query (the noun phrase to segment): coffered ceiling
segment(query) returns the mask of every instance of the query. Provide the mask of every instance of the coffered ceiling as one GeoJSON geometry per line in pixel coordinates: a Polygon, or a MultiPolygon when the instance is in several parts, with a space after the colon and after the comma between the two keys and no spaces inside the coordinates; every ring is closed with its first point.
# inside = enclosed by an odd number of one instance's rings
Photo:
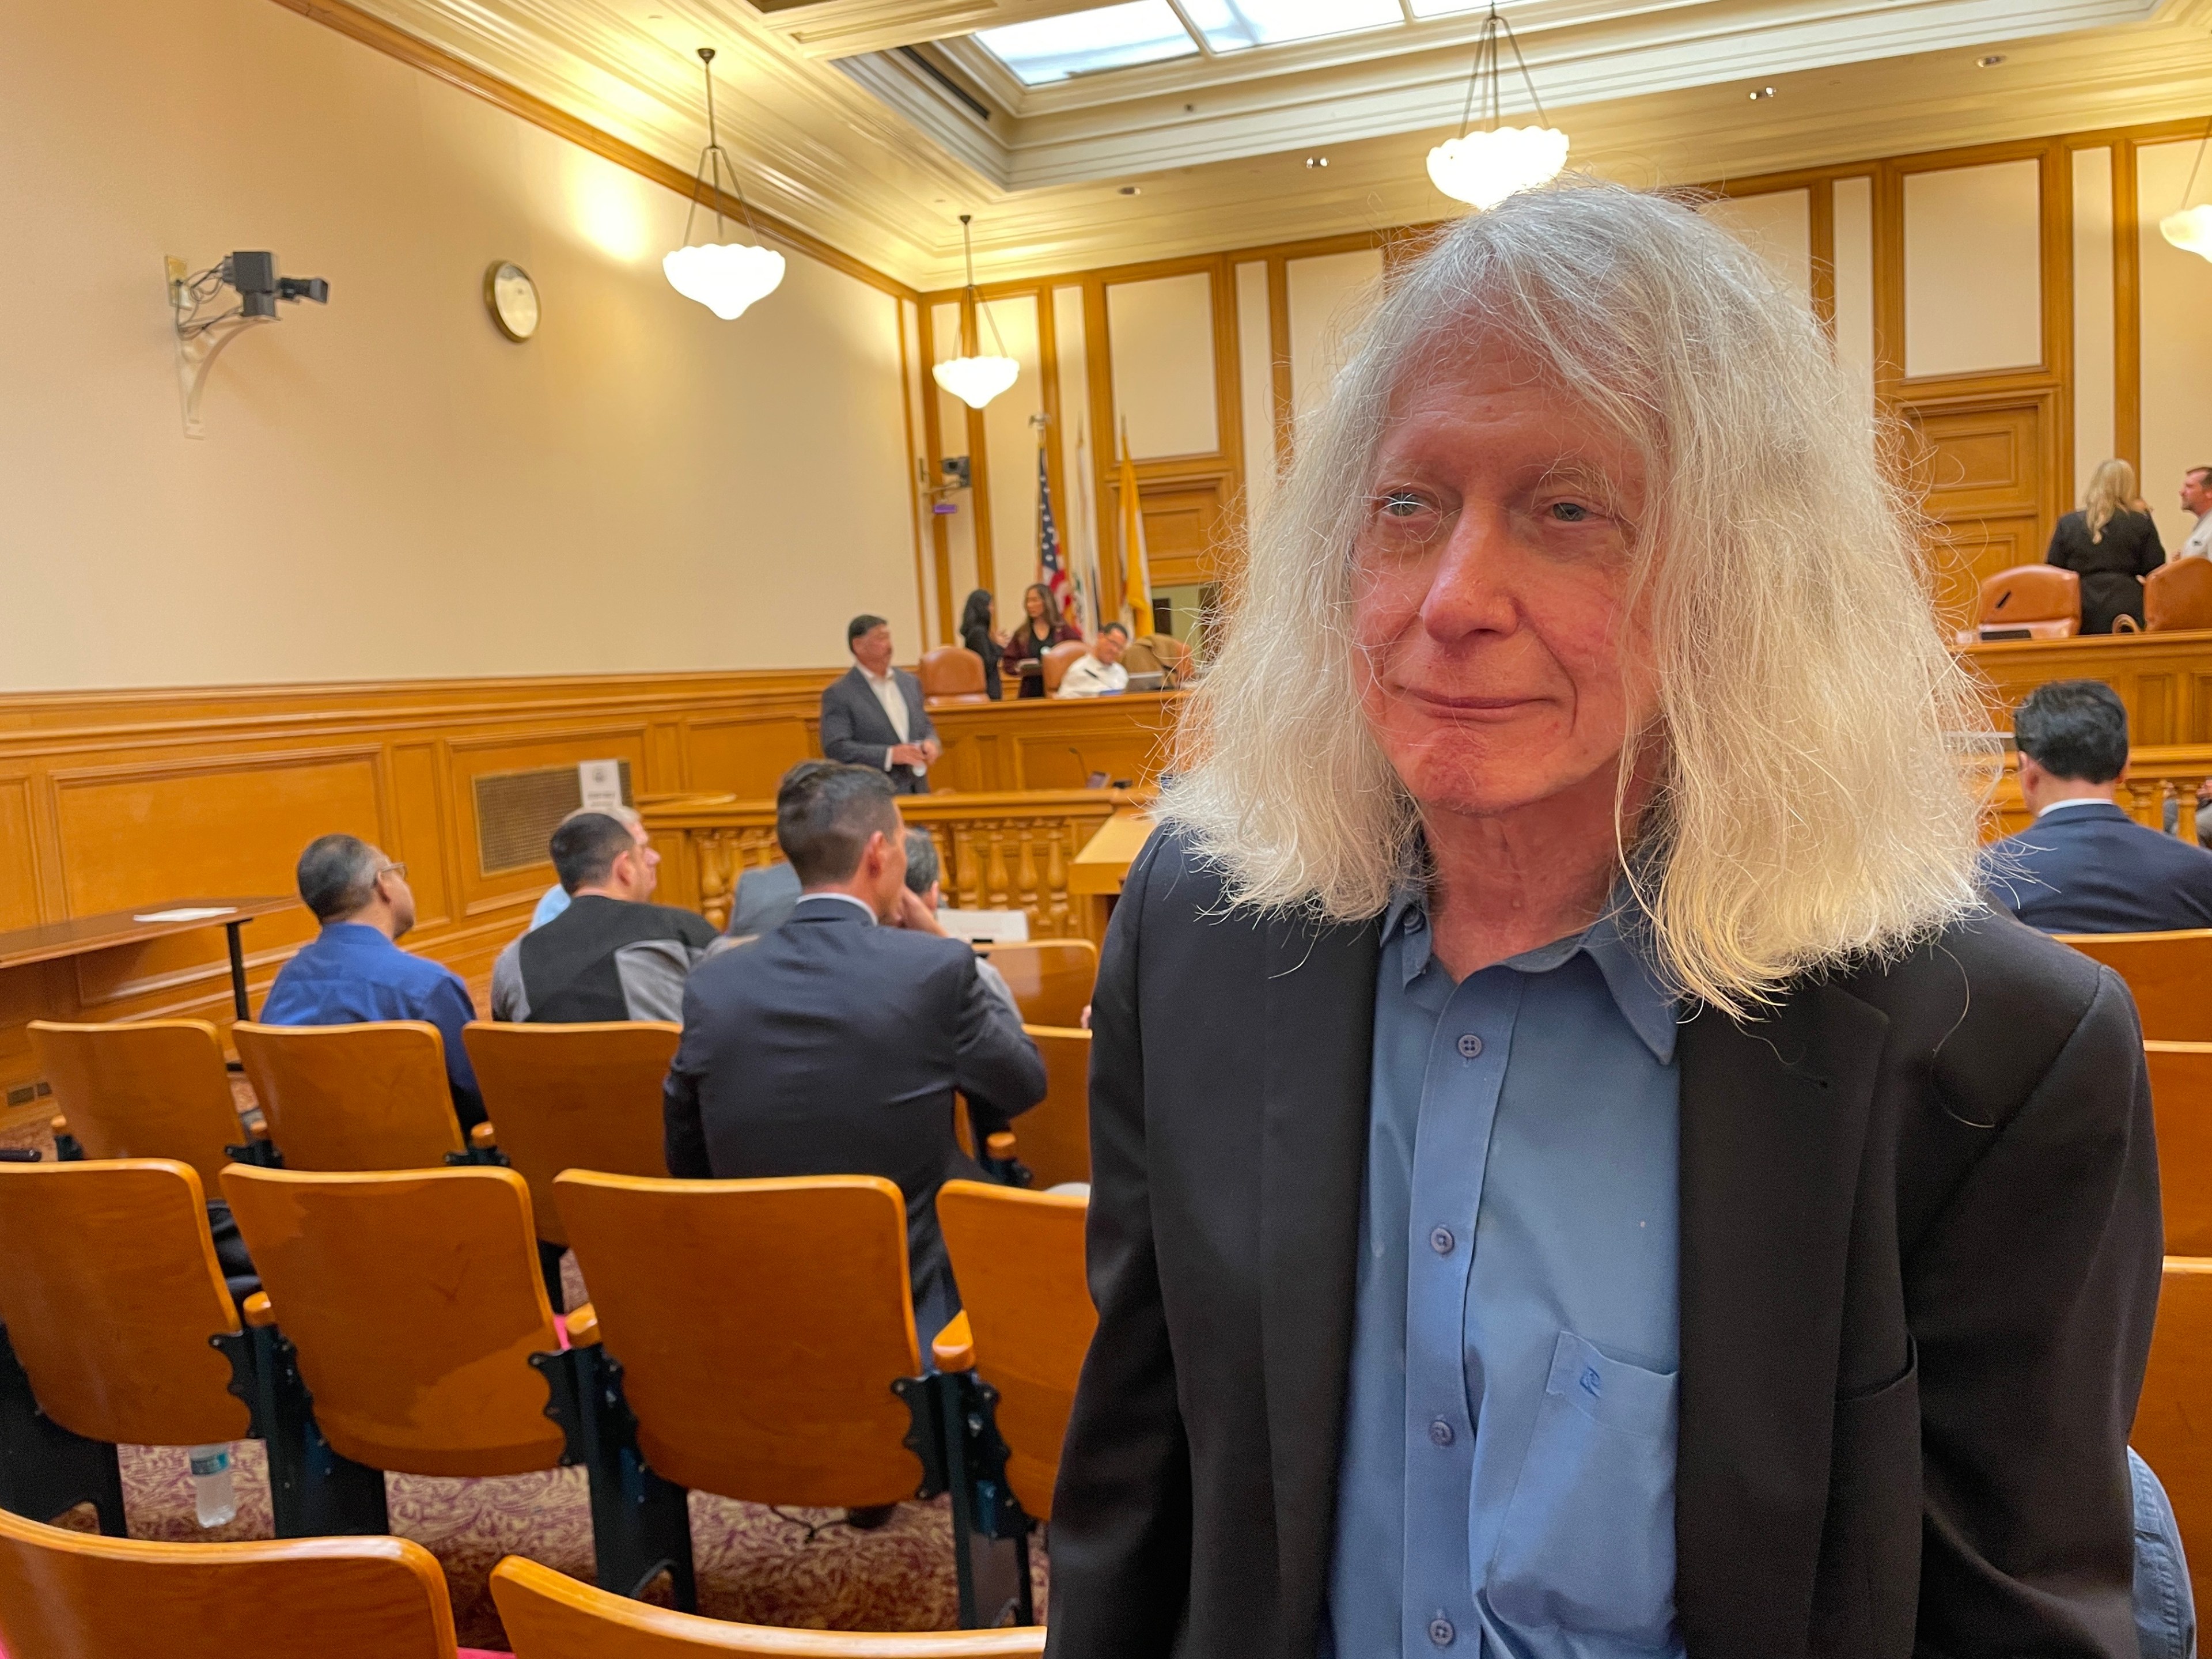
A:
{"type": "MultiPolygon", "coordinates": [[[[959,282],[959,212],[974,213],[978,276],[985,281],[1382,228],[1456,211],[1425,179],[1425,150],[1457,127],[1480,10],[1421,15],[1466,0],[1390,0],[1398,15],[1352,31],[1226,51],[1194,27],[1174,58],[1026,86],[975,33],[1088,9],[1085,0],[354,0],[361,9],[684,169],[704,142],[704,102],[695,47],[714,46],[722,130],[755,203],[890,275],[923,289],[959,282]]],[[[1500,9],[1513,24],[1548,118],[1571,135],[1572,164],[1637,184],[1682,183],[2057,131],[2212,114],[2212,0],[1513,0],[1500,9]]],[[[1326,19],[1331,0],[1266,0],[1326,19]]],[[[1508,113],[1528,106],[1509,78],[1508,113]]]]}

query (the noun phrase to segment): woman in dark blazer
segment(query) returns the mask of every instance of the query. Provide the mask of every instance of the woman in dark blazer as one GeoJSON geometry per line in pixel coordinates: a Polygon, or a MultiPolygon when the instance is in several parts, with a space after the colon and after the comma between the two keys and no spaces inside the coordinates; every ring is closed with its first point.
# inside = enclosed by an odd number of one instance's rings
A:
{"type": "Polygon", "coordinates": [[[994,628],[994,600],[988,589],[978,588],[968,597],[960,627],[960,640],[966,648],[976,653],[983,663],[987,696],[994,702],[1001,698],[1000,653],[1004,647],[994,628]]]}
{"type": "Polygon", "coordinates": [[[1083,638],[1080,629],[1064,621],[1055,599],[1048,586],[1035,583],[1026,589],[1024,596],[1024,618],[1012,632],[1003,650],[1002,659],[1003,672],[1018,677],[1018,698],[1036,698],[1044,696],[1041,659],[1052,646],[1083,638]],[[1023,676],[1018,665],[1025,660],[1038,663],[1039,671],[1023,676]]]}
{"type": "Polygon", "coordinates": [[[2080,575],[2083,633],[2111,634],[2119,616],[2129,616],[2139,627],[2144,620],[2142,579],[2166,561],[2154,522],[2136,495],[2136,478],[2131,465],[2117,458],[2100,464],[2092,475],[2084,508],[2065,514],[2056,526],[2045,562],[2080,575]]]}

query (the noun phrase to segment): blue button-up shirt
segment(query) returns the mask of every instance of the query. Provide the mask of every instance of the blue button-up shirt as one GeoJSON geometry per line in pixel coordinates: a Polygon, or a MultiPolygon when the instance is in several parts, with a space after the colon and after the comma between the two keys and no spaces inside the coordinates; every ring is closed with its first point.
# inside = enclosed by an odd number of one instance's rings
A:
{"type": "Polygon", "coordinates": [[[1401,896],[1386,916],[1376,999],[1368,1170],[1324,1655],[1347,1659],[1484,1654],[1516,1659],[1600,1659],[1683,1653],[1674,1620],[1679,1140],[1674,1001],[1612,920],[1455,982],[1431,955],[1425,902],[1416,893],[1401,896]]]}
{"type": "Polygon", "coordinates": [[[276,1025],[322,1025],[404,1020],[427,1021],[440,1029],[454,1104],[464,1129],[484,1120],[484,1111],[463,1038],[463,1028],[477,1016],[466,986],[453,969],[401,949],[379,929],[360,923],[332,922],[281,969],[260,1013],[261,1022],[276,1025]]]}

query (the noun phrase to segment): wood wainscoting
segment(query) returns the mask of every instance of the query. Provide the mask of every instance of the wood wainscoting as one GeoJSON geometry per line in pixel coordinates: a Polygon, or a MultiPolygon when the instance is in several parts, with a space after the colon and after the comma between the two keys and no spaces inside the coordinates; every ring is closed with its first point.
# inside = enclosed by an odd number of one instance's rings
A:
{"type": "MultiPolygon", "coordinates": [[[[1067,871],[1076,854],[1114,812],[1138,798],[1125,791],[1073,789],[943,793],[906,798],[900,805],[907,823],[930,830],[945,872],[945,897],[953,908],[1024,911],[1032,938],[1094,937],[1093,907],[1070,896],[1067,871]]],[[[642,813],[663,855],[660,895],[666,902],[699,909],[719,928],[726,925],[734,887],[745,871],[778,861],[774,800],[721,795],[687,797],[646,803],[642,813]]]]}
{"type": "Polygon", "coordinates": [[[2037,686],[2058,680],[2094,679],[2112,686],[2128,708],[2131,744],[2142,749],[2212,744],[2212,632],[2180,632],[2081,636],[2068,640],[1990,642],[1964,648],[1960,656],[1989,684],[2002,710],[1998,724],[2009,729],[2011,711],[2037,686]]]}
{"type": "MultiPolygon", "coordinates": [[[[27,694],[0,696],[0,931],[212,894],[291,893],[298,854],[316,835],[344,830],[372,841],[407,866],[419,919],[406,944],[480,983],[553,878],[544,859],[486,871],[479,849],[477,780],[603,758],[626,762],[635,798],[711,793],[765,802],[790,764],[817,753],[819,693],[837,671],[823,669],[27,694]]],[[[23,1024],[37,1017],[97,1020],[190,1015],[228,1025],[232,1015],[223,934],[216,928],[0,974],[0,1094],[17,1116],[41,1110],[23,1024]]],[[[1178,700],[1156,696],[963,707],[936,713],[949,750],[937,773],[941,787],[1019,790],[1081,785],[1086,765],[1147,783],[1178,700]]],[[[255,921],[243,933],[253,1002],[314,926],[301,908],[255,921]]],[[[1014,872],[995,877],[988,848],[964,891],[1024,890],[1023,857],[1057,858],[1027,830],[1006,842],[1014,872]]],[[[1048,932],[1060,899],[1047,899],[1039,929],[1048,932]]],[[[695,902],[679,878],[665,896],[695,902]]]]}

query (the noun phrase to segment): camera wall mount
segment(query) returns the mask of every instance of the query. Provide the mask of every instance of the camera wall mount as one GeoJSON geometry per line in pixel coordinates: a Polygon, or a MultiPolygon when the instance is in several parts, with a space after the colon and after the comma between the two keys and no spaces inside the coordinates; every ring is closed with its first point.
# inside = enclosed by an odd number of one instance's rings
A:
{"type": "Polygon", "coordinates": [[[198,439],[206,435],[199,404],[212,364],[231,341],[251,328],[278,320],[277,301],[328,303],[328,283],[324,279],[278,276],[275,254],[265,252],[236,252],[226,257],[220,264],[193,274],[177,255],[165,258],[165,270],[177,342],[177,364],[185,436],[198,439]],[[233,309],[208,317],[200,314],[226,287],[237,293],[240,303],[233,309]]]}

